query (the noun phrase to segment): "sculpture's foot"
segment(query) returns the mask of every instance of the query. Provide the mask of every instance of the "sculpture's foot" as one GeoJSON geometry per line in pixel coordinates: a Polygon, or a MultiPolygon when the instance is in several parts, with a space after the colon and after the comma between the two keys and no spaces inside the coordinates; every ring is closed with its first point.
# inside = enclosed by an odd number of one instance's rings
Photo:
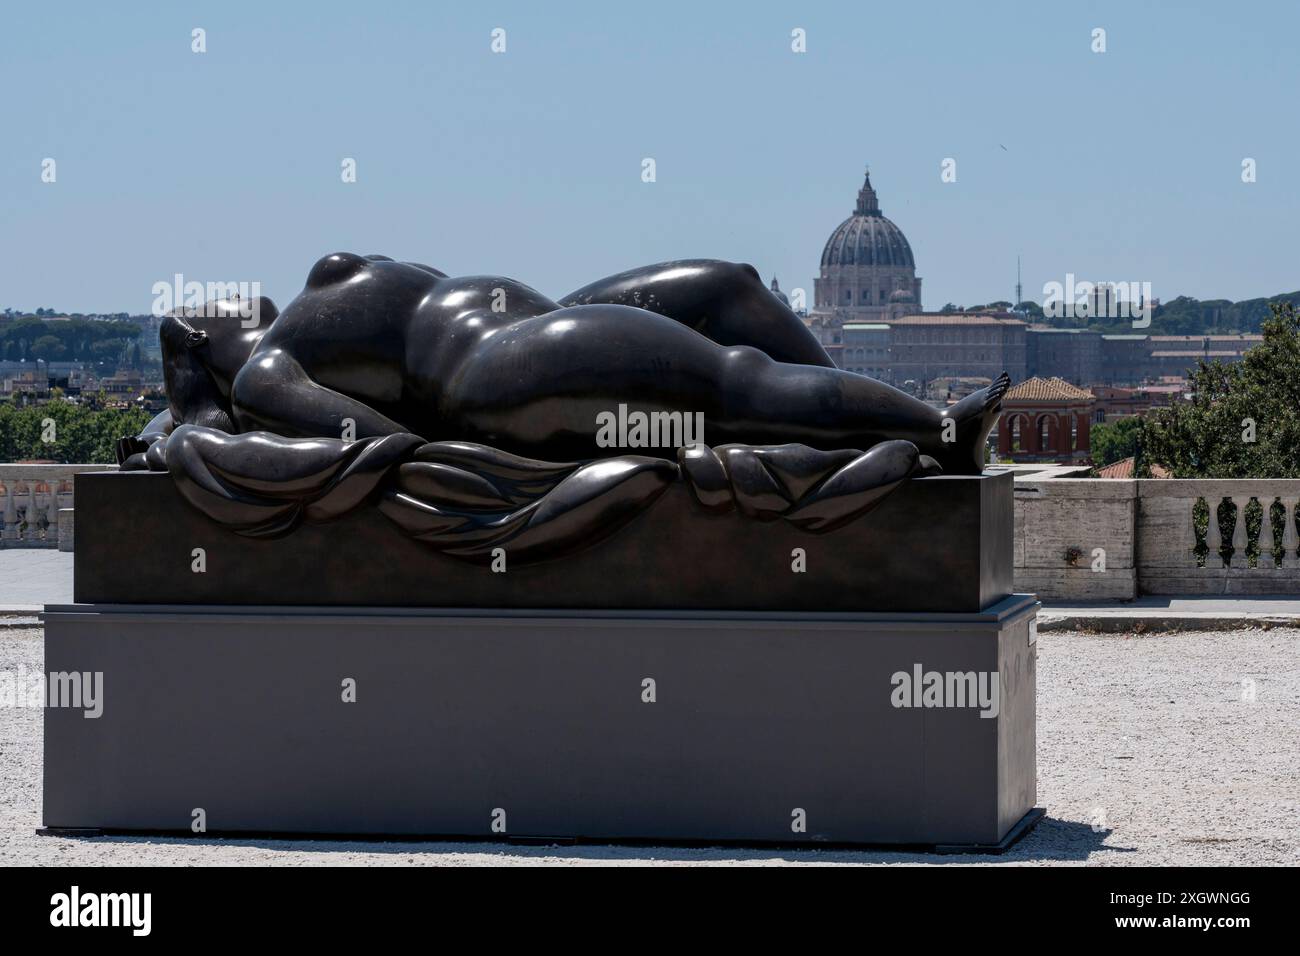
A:
{"type": "Polygon", "coordinates": [[[988,387],[972,393],[944,411],[945,431],[937,448],[932,449],[935,458],[946,474],[953,475],[981,474],[984,466],[985,443],[997,420],[1003,397],[1011,385],[1009,375],[1005,371],[988,387]],[[955,429],[946,424],[949,419],[955,424],[955,429]],[[943,441],[944,437],[950,437],[952,441],[943,441]]]}

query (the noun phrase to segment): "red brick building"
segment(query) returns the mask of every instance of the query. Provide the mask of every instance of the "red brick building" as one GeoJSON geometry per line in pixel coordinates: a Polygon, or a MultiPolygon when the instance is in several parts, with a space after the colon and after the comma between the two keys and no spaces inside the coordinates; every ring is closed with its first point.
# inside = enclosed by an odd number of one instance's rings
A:
{"type": "Polygon", "coordinates": [[[998,427],[999,458],[1020,462],[1053,461],[1067,463],[1090,460],[1090,427],[1095,401],[1093,394],[1059,378],[1033,377],[1014,386],[1006,394],[998,427]]]}

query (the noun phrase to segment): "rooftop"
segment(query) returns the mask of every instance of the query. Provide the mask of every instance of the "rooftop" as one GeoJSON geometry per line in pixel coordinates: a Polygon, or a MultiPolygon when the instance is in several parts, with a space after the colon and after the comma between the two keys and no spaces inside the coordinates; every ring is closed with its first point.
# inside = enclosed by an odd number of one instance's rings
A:
{"type": "Polygon", "coordinates": [[[999,325],[1024,327],[1026,323],[1022,320],[991,313],[960,314],[954,313],[907,315],[894,320],[891,325],[999,325]]]}
{"type": "Polygon", "coordinates": [[[1222,358],[1231,358],[1241,354],[1237,351],[1213,350],[1153,350],[1151,353],[1152,357],[1172,357],[1195,358],[1199,357],[1222,358]]]}
{"type": "Polygon", "coordinates": [[[1153,342],[1201,342],[1208,339],[1212,342],[1255,342],[1262,341],[1263,337],[1261,334],[1231,334],[1229,335],[1155,335],[1149,336],[1153,342]]]}
{"type": "Polygon", "coordinates": [[[1025,401],[1067,401],[1071,402],[1094,399],[1093,394],[1057,377],[1047,378],[1033,377],[1012,387],[1004,397],[1004,402],[1025,401]]]}
{"type": "MultiPolygon", "coordinates": [[[[1096,474],[1098,478],[1121,479],[1134,479],[1135,457],[1128,457],[1096,469],[1096,474]]],[[[1159,465],[1152,465],[1150,469],[1152,478],[1165,479],[1170,477],[1168,470],[1159,465]]]]}

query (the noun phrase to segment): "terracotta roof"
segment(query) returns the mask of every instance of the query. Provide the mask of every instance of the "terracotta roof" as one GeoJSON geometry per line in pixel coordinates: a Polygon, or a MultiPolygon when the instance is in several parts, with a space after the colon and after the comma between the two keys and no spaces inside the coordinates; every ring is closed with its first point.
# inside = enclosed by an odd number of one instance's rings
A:
{"type": "Polygon", "coordinates": [[[1128,457],[1099,468],[1095,469],[1098,478],[1127,479],[1132,478],[1135,464],[1135,457],[1128,457]]]}
{"type": "MultiPolygon", "coordinates": [[[[1135,457],[1129,457],[1096,469],[1096,473],[1099,478],[1124,479],[1134,478],[1135,457]]],[[[1169,471],[1158,464],[1152,464],[1150,467],[1152,478],[1163,479],[1171,477],[1169,471]]]]}
{"type": "Polygon", "coordinates": [[[1076,401],[1094,398],[1093,394],[1057,377],[1049,378],[1033,377],[1012,387],[1004,397],[1004,402],[1025,401],[1076,401]]]}

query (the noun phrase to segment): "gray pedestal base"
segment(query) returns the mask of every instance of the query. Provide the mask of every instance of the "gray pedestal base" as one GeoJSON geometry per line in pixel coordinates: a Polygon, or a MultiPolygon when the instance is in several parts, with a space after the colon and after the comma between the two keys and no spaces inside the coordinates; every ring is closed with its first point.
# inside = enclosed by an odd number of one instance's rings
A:
{"type": "Polygon", "coordinates": [[[196,818],[212,833],[344,834],[939,845],[998,845],[1031,812],[1035,801],[1035,599],[1017,594],[974,614],[531,612],[384,609],[70,605],[46,609],[46,669],[99,681],[100,717],[73,707],[46,707],[44,824],[51,828],[193,832],[196,818]],[[916,674],[953,674],[937,695],[900,686],[916,674]],[[997,700],[962,699],[968,687],[994,686],[997,700]]]}

